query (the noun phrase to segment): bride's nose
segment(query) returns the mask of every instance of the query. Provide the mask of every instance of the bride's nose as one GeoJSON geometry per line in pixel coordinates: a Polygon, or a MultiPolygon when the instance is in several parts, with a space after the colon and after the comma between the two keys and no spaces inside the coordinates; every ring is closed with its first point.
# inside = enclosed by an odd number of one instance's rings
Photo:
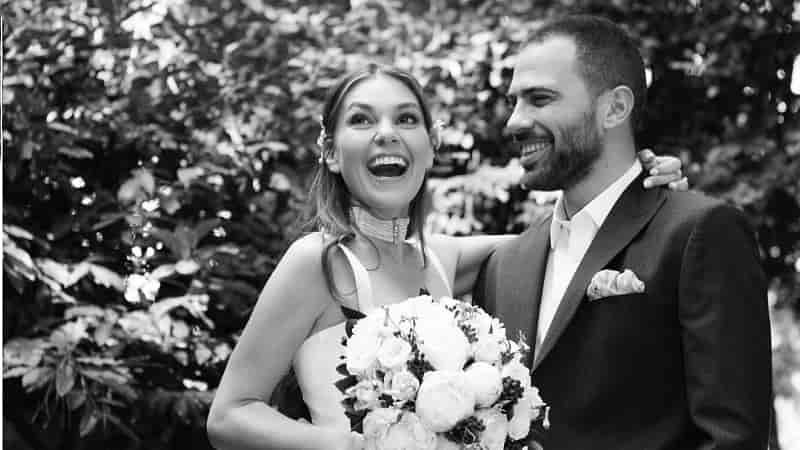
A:
{"type": "Polygon", "coordinates": [[[393,126],[385,121],[382,121],[377,130],[375,135],[373,139],[376,144],[379,145],[393,144],[399,142],[399,138],[393,126]]]}

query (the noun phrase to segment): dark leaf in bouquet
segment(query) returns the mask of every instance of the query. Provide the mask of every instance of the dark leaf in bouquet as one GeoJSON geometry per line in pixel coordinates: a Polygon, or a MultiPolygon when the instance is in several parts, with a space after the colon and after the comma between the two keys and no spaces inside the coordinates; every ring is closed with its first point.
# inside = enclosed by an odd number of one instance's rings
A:
{"type": "Polygon", "coordinates": [[[366,410],[362,410],[355,412],[351,412],[346,410],[345,414],[347,415],[350,420],[351,424],[351,430],[359,433],[363,433],[363,422],[365,415],[366,417],[367,412],[366,410]]]}
{"type": "MultiPolygon", "coordinates": [[[[341,309],[344,315],[348,319],[348,322],[352,321],[352,324],[350,325],[351,329],[352,327],[358,319],[365,317],[365,314],[360,311],[356,310],[343,306],[342,305],[341,309]]],[[[348,338],[349,336],[352,334],[348,334],[348,338]]]]}
{"type": "Polygon", "coordinates": [[[482,432],[486,429],[485,423],[473,415],[460,421],[450,430],[444,434],[447,439],[455,443],[465,445],[469,445],[478,443],[482,432]]]}
{"type": "Polygon", "coordinates": [[[425,373],[434,370],[434,367],[426,360],[421,357],[418,353],[414,358],[408,361],[407,366],[410,372],[421,382],[422,382],[425,373]]]}
{"type": "Polygon", "coordinates": [[[390,395],[386,394],[382,394],[378,399],[380,403],[381,407],[389,407],[393,405],[394,403],[394,398],[390,395]]]}
{"type": "Polygon", "coordinates": [[[339,392],[345,393],[347,389],[351,387],[357,385],[358,381],[357,377],[353,375],[349,375],[341,379],[333,384],[341,391],[339,392]]]}
{"type": "Polygon", "coordinates": [[[345,333],[347,338],[348,338],[352,337],[353,333],[353,329],[356,323],[357,323],[357,319],[347,319],[345,323],[345,333]]]}
{"type": "Polygon", "coordinates": [[[345,363],[340,363],[336,368],[337,373],[338,373],[344,376],[350,376],[350,375],[349,371],[348,371],[345,363]]]}

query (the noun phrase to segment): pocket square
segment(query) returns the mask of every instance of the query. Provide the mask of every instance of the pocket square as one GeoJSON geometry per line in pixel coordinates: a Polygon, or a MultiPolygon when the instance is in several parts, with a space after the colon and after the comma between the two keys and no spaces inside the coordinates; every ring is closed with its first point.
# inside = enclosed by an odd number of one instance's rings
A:
{"type": "Polygon", "coordinates": [[[589,300],[594,300],[605,297],[635,293],[641,293],[645,291],[645,284],[636,275],[632,270],[626,269],[622,272],[607,269],[596,273],[592,278],[586,292],[589,300]]]}

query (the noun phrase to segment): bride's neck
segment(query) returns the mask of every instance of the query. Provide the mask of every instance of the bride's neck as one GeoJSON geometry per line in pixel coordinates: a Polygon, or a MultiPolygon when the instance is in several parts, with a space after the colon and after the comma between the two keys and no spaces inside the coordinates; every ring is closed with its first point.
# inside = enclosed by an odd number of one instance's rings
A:
{"type": "Polygon", "coordinates": [[[389,219],[385,219],[377,217],[371,213],[368,209],[357,206],[353,206],[350,211],[351,219],[357,230],[370,239],[389,243],[395,246],[402,246],[406,239],[408,234],[408,228],[410,221],[408,217],[397,217],[389,219]]]}

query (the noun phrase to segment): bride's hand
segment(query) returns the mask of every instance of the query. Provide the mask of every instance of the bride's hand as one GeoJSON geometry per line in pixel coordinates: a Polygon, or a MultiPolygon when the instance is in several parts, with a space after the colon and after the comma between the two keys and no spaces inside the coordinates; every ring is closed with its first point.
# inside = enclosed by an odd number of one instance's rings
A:
{"type": "Polygon", "coordinates": [[[682,165],[681,160],[673,156],[656,156],[650,149],[645,149],[637,154],[642,164],[643,168],[649,175],[644,181],[645,188],[667,185],[669,189],[681,191],[688,190],[688,179],[682,175],[682,165]]]}

